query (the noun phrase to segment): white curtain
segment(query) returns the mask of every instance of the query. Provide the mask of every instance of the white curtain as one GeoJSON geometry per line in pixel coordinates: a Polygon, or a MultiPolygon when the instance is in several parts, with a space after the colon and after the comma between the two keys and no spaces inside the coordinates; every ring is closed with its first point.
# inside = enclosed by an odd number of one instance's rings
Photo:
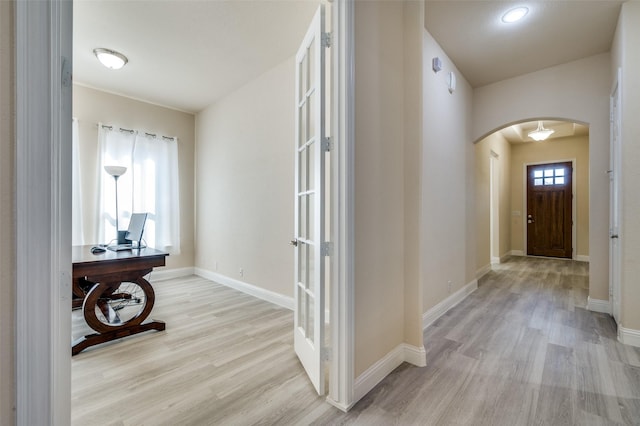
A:
{"type": "Polygon", "coordinates": [[[118,225],[121,230],[127,228],[132,209],[132,182],[131,160],[136,133],[112,128],[98,122],[98,164],[97,219],[98,241],[107,243],[117,240],[116,223],[116,179],[105,171],[105,166],[122,166],[126,167],[125,173],[117,179],[118,199],[118,225]]]}
{"type": "Polygon", "coordinates": [[[141,133],[136,136],[133,154],[133,212],[148,212],[147,221],[145,227],[145,238],[149,246],[165,250],[173,254],[180,254],[180,241],[179,184],[177,139],[141,133]]]}
{"type": "Polygon", "coordinates": [[[73,117],[72,126],[72,245],[85,245],[83,225],[83,204],[81,182],[81,173],[80,148],[78,126],[78,120],[73,117]]]}
{"type": "Polygon", "coordinates": [[[124,166],[128,170],[117,179],[118,200],[118,221],[120,230],[126,230],[132,213],[148,213],[143,239],[148,246],[167,251],[172,254],[180,254],[179,213],[179,192],[177,139],[118,129],[113,129],[99,123],[99,186],[98,203],[99,221],[98,225],[99,241],[109,242],[117,238],[115,223],[116,197],[115,193],[116,187],[115,179],[104,170],[104,166],[124,166]]]}

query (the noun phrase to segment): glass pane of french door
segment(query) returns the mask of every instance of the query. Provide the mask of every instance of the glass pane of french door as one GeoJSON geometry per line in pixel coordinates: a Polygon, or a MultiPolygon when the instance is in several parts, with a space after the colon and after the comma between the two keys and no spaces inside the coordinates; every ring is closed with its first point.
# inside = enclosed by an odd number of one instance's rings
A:
{"type": "Polygon", "coordinates": [[[324,337],[324,260],[322,253],[322,244],[324,240],[324,183],[325,169],[322,143],[325,137],[324,130],[324,49],[321,45],[322,33],[324,26],[324,6],[320,6],[296,55],[296,148],[295,211],[295,287],[294,344],[295,350],[311,381],[319,394],[324,394],[324,371],[322,357],[324,337]]]}

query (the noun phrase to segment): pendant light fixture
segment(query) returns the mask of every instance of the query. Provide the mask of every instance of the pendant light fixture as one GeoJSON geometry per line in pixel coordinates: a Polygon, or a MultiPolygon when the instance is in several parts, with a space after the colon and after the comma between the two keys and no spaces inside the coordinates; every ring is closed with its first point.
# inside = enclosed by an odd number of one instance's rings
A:
{"type": "Polygon", "coordinates": [[[545,129],[542,121],[538,121],[538,126],[536,130],[528,133],[528,136],[536,141],[541,141],[546,140],[549,136],[555,132],[554,130],[550,129],[545,129]]]}

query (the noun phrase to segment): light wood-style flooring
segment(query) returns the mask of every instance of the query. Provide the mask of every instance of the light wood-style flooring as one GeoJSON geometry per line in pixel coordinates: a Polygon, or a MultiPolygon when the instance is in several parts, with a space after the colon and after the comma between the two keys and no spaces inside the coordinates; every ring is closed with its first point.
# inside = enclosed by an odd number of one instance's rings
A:
{"type": "MultiPolygon", "coordinates": [[[[292,312],[197,277],[155,283],[157,301],[151,317],[167,321],[167,331],[153,332],[87,350],[72,359],[72,424],[77,425],[393,425],[595,425],[640,424],[640,349],[622,345],[616,341],[615,323],[609,316],[587,311],[588,264],[571,261],[514,257],[496,267],[481,279],[477,290],[424,331],[428,367],[421,368],[402,364],[347,413],[342,413],[316,396],[292,350],[292,312]]],[[[74,337],[85,333],[82,318],[75,312],[73,326],[74,337]]]]}

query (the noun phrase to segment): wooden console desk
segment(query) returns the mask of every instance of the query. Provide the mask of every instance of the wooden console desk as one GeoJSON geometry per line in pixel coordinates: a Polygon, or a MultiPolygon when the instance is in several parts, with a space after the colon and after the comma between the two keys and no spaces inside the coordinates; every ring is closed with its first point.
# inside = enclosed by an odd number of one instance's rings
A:
{"type": "Polygon", "coordinates": [[[72,305],[73,309],[82,308],[86,322],[96,333],[79,338],[72,344],[72,355],[76,355],[88,347],[150,330],[165,330],[165,322],[154,320],[144,323],[153,308],[155,296],[152,286],[144,277],[152,271],[154,267],[164,266],[167,253],[150,248],[114,252],[109,250],[100,254],[91,254],[91,246],[73,246],[72,251],[72,280],[73,296],[72,305]]]}

